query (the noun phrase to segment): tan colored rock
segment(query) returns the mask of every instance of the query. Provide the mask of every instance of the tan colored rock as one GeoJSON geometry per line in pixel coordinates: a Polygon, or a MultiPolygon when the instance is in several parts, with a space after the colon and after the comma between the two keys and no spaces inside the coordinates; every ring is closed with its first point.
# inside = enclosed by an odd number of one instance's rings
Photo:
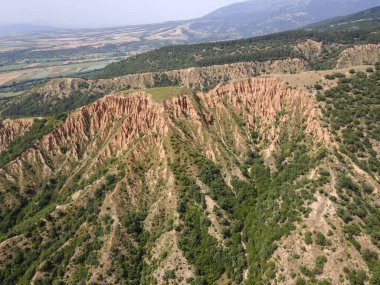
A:
{"type": "Polygon", "coordinates": [[[33,123],[33,119],[17,119],[13,120],[6,120],[0,123],[0,151],[6,149],[7,146],[16,138],[24,134],[29,128],[32,124],[33,123]]]}
{"type": "Polygon", "coordinates": [[[30,91],[31,94],[39,94],[38,100],[37,104],[47,104],[47,108],[54,105],[63,99],[98,95],[103,96],[113,91],[117,91],[129,89],[143,89],[154,85],[155,81],[155,77],[163,74],[167,75],[171,80],[179,79],[181,84],[186,87],[208,87],[207,84],[211,82],[212,84],[234,80],[240,80],[261,74],[274,73],[295,73],[307,70],[305,61],[298,59],[289,59],[287,60],[280,60],[260,62],[245,62],[205,67],[192,68],[163,72],[135,74],[109,79],[87,80],[76,78],[72,78],[54,79],[43,85],[35,88],[30,91]]]}
{"type": "Polygon", "coordinates": [[[322,42],[319,42],[312,40],[309,39],[304,42],[298,44],[295,48],[295,50],[303,54],[308,59],[312,59],[317,57],[321,54],[322,48],[322,42]]]}
{"type": "Polygon", "coordinates": [[[374,64],[380,60],[380,44],[368,44],[366,45],[358,45],[343,51],[338,59],[337,68],[342,68],[360,65],[369,65],[374,64]]]}

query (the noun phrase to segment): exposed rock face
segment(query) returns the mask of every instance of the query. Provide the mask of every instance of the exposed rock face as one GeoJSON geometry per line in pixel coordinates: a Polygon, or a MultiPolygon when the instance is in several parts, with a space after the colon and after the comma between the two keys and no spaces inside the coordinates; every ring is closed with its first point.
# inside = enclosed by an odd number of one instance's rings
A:
{"type": "MultiPolygon", "coordinates": [[[[170,82],[198,90],[209,90],[215,87],[218,83],[244,79],[267,74],[298,73],[309,70],[311,63],[322,55],[322,43],[310,40],[295,45],[294,50],[302,54],[305,59],[296,58],[283,60],[244,62],[230,64],[191,68],[164,72],[156,72],[140,74],[134,74],[110,79],[88,80],[73,78],[54,79],[45,84],[30,91],[23,97],[10,102],[1,112],[3,116],[15,114],[23,116],[55,114],[68,109],[75,109],[102,97],[111,92],[129,89],[140,89],[160,85],[160,79],[164,78],[170,82]]],[[[356,46],[343,51],[336,66],[337,68],[374,63],[380,60],[380,45],[369,44],[356,46]]]]}
{"type": "Polygon", "coordinates": [[[307,70],[306,64],[303,60],[297,59],[290,59],[288,60],[280,60],[261,62],[244,62],[231,64],[210,66],[206,67],[192,68],[170,71],[159,73],[150,73],[136,74],[113,78],[113,79],[87,80],[70,78],[62,79],[55,79],[41,87],[37,88],[33,92],[45,94],[45,98],[49,97],[62,98],[71,96],[78,91],[84,93],[89,90],[101,91],[145,88],[154,85],[154,80],[155,76],[165,74],[171,79],[179,79],[182,85],[189,87],[203,86],[206,81],[214,81],[216,82],[242,79],[251,77],[263,73],[297,73],[307,70]]]}
{"type": "MultiPolygon", "coordinates": [[[[199,88],[205,87],[222,81],[239,80],[263,74],[298,73],[309,70],[307,62],[301,59],[289,59],[287,60],[279,60],[260,62],[243,62],[231,64],[192,68],[156,73],[147,73],[130,75],[109,79],[87,80],[71,78],[55,79],[38,88],[33,89],[30,93],[40,94],[40,99],[50,104],[72,97],[72,98],[97,94],[107,94],[113,90],[138,89],[150,87],[155,85],[155,77],[165,75],[170,79],[178,79],[181,84],[186,87],[199,88]]],[[[370,44],[354,46],[342,52],[337,63],[337,68],[347,68],[345,67],[367,64],[373,64],[380,60],[380,45],[370,44]]],[[[309,60],[318,57],[321,53],[322,47],[322,43],[311,40],[296,45],[295,50],[303,54],[309,60]]]]}
{"type": "MultiPolygon", "coordinates": [[[[162,138],[168,132],[168,127],[173,125],[173,120],[187,119],[196,127],[197,131],[194,135],[202,141],[202,119],[188,96],[174,98],[163,105],[155,103],[148,95],[139,92],[126,95],[120,95],[116,92],[107,96],[93,104],[82,108],[67,119],[65,123],[52,134],[47,136],[32,149],[22,155],[18,160],[32,160],[36,162],[43,158],[37,149],[42,148],[42,153],[51,153],[55,156],[60,154],[60,146],[65,145],[71,146],[68,159],[92,157],[92,151],[102,142],[103,146],[98,151],[98,157],[104,159],[109,158],[123,151],[132,142],[148,132],[162,138]],[[117,121],[117,129],[112,130],[117,121]]],[[[260,123],[260,131],[265,132],[269,140],[274,140],[282,126],[291,120],[301,117],[306,118],[307,131],[320,140],[328,140],[328,136],[318,124],[318,109],[314,106],[313,99],[305,92],[295,88],[287,86],[279,79],[271,77],[263,77],[229,83],[220,85],[208,93],[199,93],[198,97],[205,108],[202,114],[208,124],[213,124],[220,112],[230,113],[228,106],[233,107],[253,128],[258,119],[260,123]],[[288,112],[279,126],[274,125],[280,111],[288,112]],[[218,110],[215,114],[207,110],[218,110]],[[226,98],[228,102],[226,107],[226,98]]],[[[10,164],[10,175],[16,173],[15,168],[23,164],[16,161],[10,164]]]]}
{"type": "MultiPolygon", "coordinates": [[[[207,181],[200,181],[202,174],[196,161],[201,157],[220,166],[221,180],[218,185],[237,195],[234,182],[237,177],[240,182],[251,178],[242,170],[247,158],[247,152],[254,150],[264,160],[263,165],[275,171],[277,160],[284,156],[285,165],[300,153],[282,148],[299,135],[303,136],[300,142],[310,154],[319,151],[321,143],[328,149],[334,145],[329,134],[321,125],[319,109],[312,95],[300,89],[291,87],[275,77],[261,77],[222,83],[209,92],[178,96],[159,103],[143,92],[122,93],[116,91],[74,112],[53,132],[44,137],[23,154],[0,170],[0,193],[3,198],[2,209],[8,210],[20,207],[21,214],[28,202],[38,207],[34,199],[47,193],[54,195],[51,211],[37,220],[44,225],[16,232],[18,244],[33,247],[36,240],[43,244],[46,260],[56,260],[63,256],[63,267],[50,272],[46,270],[46,264],[37,260],[33,281],[54,278],[74,284],[83,269],[79,263],[85,258],[87,280],[101,284],[118,284],[122,278],[137,278],[141,284],[163,284],[174,275],[178,284],[189,284],[189,280],[198,276],[200,271],[191,261],[192,256],[183,245],[184,234],[183,197],[182,188],[189,192],[196,190],[184,186],[191,181],[200,187],[199,199],[205,201],[194,205],[193,211],[202,212],[201,220],[208,218],[205,230],[221,248],[227,249],[231,243],[223,229],[232,217],[221,207],[220,195],[213,196],[207,181]],[[178,178],[180,171],[186,171],[186,177],[178,178]],[[86,253],[96,261],[87,261],[86,253]],[[143,268],[141,272],[134,272],[135,268],[143,268]],[[90,248],[93,255],[86,252],[90,248]]],[[[316,191],[316,200],[310,203],[310,217],[301,218],[306,224],[300,231],[318,230],[327,235],[329,221],[324,214],[335,215],[336,205],[327,196],[335,195],[333,183],[319,187],[315,168],[296,177],[293,184],[301,184],[310,177],[312,189],[326,191],[329,195],[324,196],[316,191]]],[[[285,270],[287,277],[276,279],[277,284],[292,284],[291,271],[299,274],[299,267],[285,267],[291,255],[290,247],[298,251],[302,249],[302,237],[295,231],[281,240],[281,246],[274,253],[276,266],[285,270]]],[[[336,277],[343,269],[333,269],[345,255],[339,250],[329,255],[329,268],[322,277],[331,279],[334,285],[342,284],[336,277]]],[[[0,244],[0,270],[12,265],[13,260],[5,257],[9,255],[9,245],[15,244],[12,234],[0,244]]],[[[238,230],[238,250],[246,252],[254,246],[254,242],[238,230]]],[[[250,281],[254,272],[250,271],[251,260],[255,257],[247,253],[241,255],[245,269],[242,279],[250,281]]],[[[346,263],[369,272],[367,266],[355,249],[346,251],[359,261],[346,263]]],[[[306,252],[308,267],[323,252],[319,249],[306,252]]],[[[54,83],[57,88],[77,89],[80,84],[67,80],[65,86],[54,83]]],[[[113,84],[126,78],[119,78],[109,81],[94,81],[89,84],[113,84]]],[[[252,66],[243,66],[233,76],[242,77],[252,66]]],[[[272,203],[279,208],[289,196],[287,191],[285,196],[272,203]]],[[[339,240],[342,236],[334,235],[334,246],[348,245],[339,240]]],[[[36,224],[35,215],[41,215],[41,209],[37,208],[30,219],[36,224]]],[[[188,80],[193,82],[196,71],[190,68],[188,80]]],[[[219,174],[213,170],[206,180],[219,174]]],[[[193,233],[192,237],[196,241],[202,237],[193,233]]],[[[309,188],[296,189],[313,193],[309,188]]],[[[336,222],[341,233],[342,222],[336,222]]],[[[296,167],[286,174],[293,175],[296,167]]],[[[221,279],[230,280],[226,273],[221,279]]],[[[290,191],[292,182],[285,189],[290,191]]]]}
{"type": "Polygon", "coordinates": [[[62,79],[54,79],[43,85],[33,90],[33,92],[37,92],[44,95],[42,99],[45,100],[49,98],[49,97],[53,97],[57,99],[62,99],[68,97],[74,96],[75,92],[84,92],[88,90],[89,86],[85,80],[78,79],[72,78],[64,78],[62,79]]]}
{"type": "Polygon", "coordinates": [[[308,40],[302,43],[298,44],[295,48],[295,50],[303,54],[308,59],[312,59],[317,57],[321,54],[322,48],[322,42],[318,42],[308,39],[308,40]]]}
{"type": "Polygon", "coordinates": [[[361,45],[355,46],[346,50],[342,52],[338,60],[337,68],[344,68],[352,66],[361,65],[374,64],[380,60],[380,44],[368,44],[366,45],[361,45]]]}
{"type": "Polygon", "coordinates": [[[33,119],[18,119],[14,120],[6,120],[0,123],[0,151],[5,149],[13,140],[19,136],[23,135],[29,128],[32,124],[33,123],[33,119]]]}
{"type": "Polygon", "coordinates": [[[3,110],[3,115],[17,114],[23,116],[28,115],[56,113],[64,111],[64,108],[76,108],[108,94],[112,91],[117,91],[129,89],[140,89],[155,86],[157,77],[166,76],[169,80],[178,81],[182,86],[198,89],[205,88],[209,89],[221,82],[249,78],[259,74],[280,73],[295,73],[307,70],[305,61],[298,59],[290,59],[262,62],[245,62],[233,64],[220,65],[198,68],[193,68],[157,73],[152,73],[136,74],[108,79],[88,80],[73,78],[54,79],[40,87],[32,89],[27,96],[15,101],[10,104],[11,111],[3,110]],[[31,114],[18,113],[21,109],[29,110],[35,108],[31,114]],[[28,104],[28,108],[24,107],[28,104]]]}
{"type": "MultiPolygon", "coordinates": [[[[206,108],[212,108],[221,109],[222,101],[227,98],[232,106],[240,111],[238,112],[245,115],[249,124],[254,125],[256,119],[259,119],[260,125],[260,132],[266,133],[268,137],[271,141],[275,140],[275,135],[279,133],[279,129],[275,129],[275,122],[279,112],[283,111],[288,113],[282,118],[284,123],[288,120],[299,118],[306,118],[307,132],[314,135],[321,141],[328,140],[328,136],[318,123],[319,117],[319,112],[314,103],[314,99],[305,92],[299,89],[287,86],[279,79],[271,77],[261,77],[263,78],[252,79],[242,82],[234,82],[229,84],[223,85],[207,94],[203,94],[206,108]]],[[[280,123],[279,128],[282,128],[280,123]]]]}
{"type": "Polygon", "coordinates": [[[290,59],[288,60],[280,60],[261,62],[244,62],[232,64],[220,65],[198,68],[192,68],[176,71],[171,71],[167,73],[169,77],[180,78],[183,85],[187,87],[204,86],[204,80],[219,82],[222,81],[237,80],[252,77],[258,74],[275,73],[298,73],[307,69],[306,62],[299,59],[290,59]]]}

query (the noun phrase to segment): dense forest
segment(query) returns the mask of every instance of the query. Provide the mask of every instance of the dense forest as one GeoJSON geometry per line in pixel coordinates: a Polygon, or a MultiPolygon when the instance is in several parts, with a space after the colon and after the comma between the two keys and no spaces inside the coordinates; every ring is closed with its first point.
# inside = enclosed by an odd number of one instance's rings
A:
{"type": "MultiPolygon", "coordinates": [[[[380,140],[380,64],[378,63],[374,72],[373,68],[367,68],[367,73],[362,72],[358,72],[351,78],[344,77],[339,80],[339,84],[335,87],[316,96],[318,100],[325,103],[326,107],[323,110],[326,120],[331,126],[331,131],[339,142],[341,151],[347,155],[364,170],[375,175],[380,175],[380,163],[376,152],[377,144],[380,140]]],[[[350,72],[355,73],[354,68],[350,72]]]]}

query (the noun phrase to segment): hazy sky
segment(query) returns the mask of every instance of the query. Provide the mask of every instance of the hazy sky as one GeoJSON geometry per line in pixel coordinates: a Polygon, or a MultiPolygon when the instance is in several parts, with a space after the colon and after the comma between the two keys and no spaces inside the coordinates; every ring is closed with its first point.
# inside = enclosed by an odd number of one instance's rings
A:
{"type": "Polygon", "coordinates": [[[217,8],[236,2],[240,2],[243,0],[134,0],[0,0],[1,14],[0,22],[3,24],[24,23],[51,25],[62,27],[88,27],[111,26],[147,23],[153,23],[170,20],[174,20],[187,19],[201,16],[217,8]]]}

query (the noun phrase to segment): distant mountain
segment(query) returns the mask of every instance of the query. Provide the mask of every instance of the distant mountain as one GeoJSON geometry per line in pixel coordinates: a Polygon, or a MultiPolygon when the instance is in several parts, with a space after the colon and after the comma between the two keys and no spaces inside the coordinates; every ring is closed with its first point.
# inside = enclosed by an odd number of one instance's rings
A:
{"type": "Polygon", "coordinates": [[[8,35],[21,33],[40,32],[44,32],[56,30],[57,28],[46,26],[42,26],[27,24],[13,24],[9,25],[0,25],[0,35],[8,35]]]}
{"type": "Polygon", "coordinates": [[[214,37],[224,38],[239,37],[247,37],[257,35],[261,35],[299,28],[306,25],[328,19],[350,14],[374,7],[379,4],[378,0],[269,0],[265,1],[253,0],[230,5],[217,10],[199,19],[194,21],[190,27],[199,32],[208,33],[214,37]]]}
{"type": "Polygon", "coordinates": [[[365,29],[372,28],[380,26],[380,6],[378,6],[367,10],[346,16],[336,18],[324,21],[308,26],[307,28],[320,30],[327,31],[352,30],[365,29]]]}
{"type": "MultiPolygon", "coordinates": [[[[133,26],[118,27],[105,29],[86,29],[85,32],[118,33],[125,33],[138,40],[141,44],[155,47],[178,43],[192,43],[233,39],[274,33],[299,28],[325,20],[354,13],[380,5],[378,0],[254,0],[250,0],[223,7],[200,18],[188,20],[133,26]]],[[[16,25],[0,25],[0,35],[16,33],[55,31],[55,27],[38,26],[26,24],[18,24],[16,25]]],[[[83,33],[83,30],[77,30],[77,33],[83,33]]]]}

